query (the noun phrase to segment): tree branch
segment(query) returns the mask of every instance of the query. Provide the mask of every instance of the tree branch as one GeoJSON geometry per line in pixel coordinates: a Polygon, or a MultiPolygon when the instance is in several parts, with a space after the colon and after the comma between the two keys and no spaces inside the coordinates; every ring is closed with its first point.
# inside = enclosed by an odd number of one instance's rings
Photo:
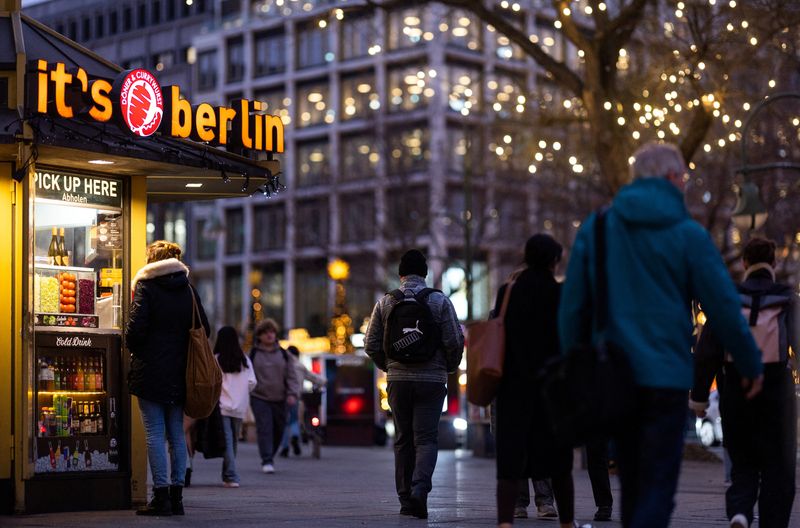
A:
{"type": "Polygon", "coordinates": [[[680,148],[685,161],[689,162],[700,145],[703,141],[712,123],[712,114],[701,104],[695,107],[692,118],[687,131],[681,142],[680,148]]]}
{"type": "Polygon", "coordinates": [[[645,8],[648,3],[654,3],[654,0],[634,0],[622,9],[617,17],[609,21],[606,27],[602,30],[598,30],[597,39],[601,48],[609,43],[618,48],[622,46],[628,42],[643,16],[645,8]]]}
{"type": "Polygon", "coordinates": [[[558,18],[562,25],[562,33],[574,44],[580,49],[588,52],[593,48],[592,44],[581,32],[577,25],[573,16],[564,15],[564,9],[568,7],[570,2],[566,0],[553,0],[553,6],[557,13],[558,18]]]}

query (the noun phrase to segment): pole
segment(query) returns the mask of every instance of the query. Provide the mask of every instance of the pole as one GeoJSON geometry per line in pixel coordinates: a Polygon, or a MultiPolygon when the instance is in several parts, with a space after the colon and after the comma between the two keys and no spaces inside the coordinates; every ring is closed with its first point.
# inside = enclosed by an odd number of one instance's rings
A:
{"type": "Polygon", "coordinates": [[[467,309],[467,321],[473,321],[473,278],[472,274],[473,268],[472,229],[472,209],[473,205],[471,164],[469,158],[470,151],[469,129],[465,119],[464,124],[465,156],[464,157],[464,219],[464,249],[465,271],[465,278],[467,309]]]}

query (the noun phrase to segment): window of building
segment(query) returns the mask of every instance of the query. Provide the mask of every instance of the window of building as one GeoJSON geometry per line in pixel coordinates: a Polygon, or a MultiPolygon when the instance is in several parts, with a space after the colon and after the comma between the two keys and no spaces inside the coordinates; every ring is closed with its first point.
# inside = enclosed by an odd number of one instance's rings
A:
{"type": "Polygon", "coordinates": [[[121,65],[123,69],[127,69],[146,68],[146,58],[142,57],[135,57],[121,61],[121,65]]]}
{"type": "Polygon", "coordinates": [[[472,234],[477,240],[486,231],[488,222],[492,220],[490,216],[484,215],[485,199],[485,192],[480,187],[474,186],[469,200],[471,204],[467,207],[467,198],[462,185],[448,185],[446,195],[446,208],[443,213],[447,236],[458,243],[463,243],[465,236],[465,225],[463,220],[468,214],[472,219],[471,224],[472,234]]]}
{"type": "Polygon", "coordinates": [[[207,9],[207,5],[206,0],[195,0],[196,13],[200,14],[205,13],[207,9]]]}
{"type": "Polygon", "coordinates": [[[388,141],[389,150],[388,169],[390,175],[403,176],[426,171],[431,157],[429,133],[426,128],[413,128],[389,132],[388,141]]]}
{"type": "Polygon", "coordinates": [[[240,208],[230,209],[225,210],[225,251],[227,255],[240,254],[244,251],[244,235],[245,231],[244,220],[244,211],[240,208]]]}
{"type": "Polygon", "coordinates": [[[67,28],[67,34],[68,38],[75,41],[78,39],[77,32],[77,24],[74,20],[70,20],[68,23],[67,28]]]}
{"type": "Polygon", "coordinates": [[[217,80],[217,54],[215,50],[198,53],[197,61],[198,81],[198,86],[200,90],[211,90],[215,88],[217,80]]]}
{"type": "Polygon", "coordinates": [[[528,236],[527,217],[527,200],[524,193],[498,193],[495,199],[499,222],[498,231],[504,240],[521,240],[528,236]]]}
{"type": "Polygon", "coordinates": [[[161,23],[161,0],[154,0],[152,3],[151,17],[151,21],[154,26],[161,23]]]}
{"type": "Polygon", "coordinates": [[[175,0],[165,0],[166,6],[166,15],[165,17],[167,21],[171,21],[175,19],[176,12],[175,9],[175,0]]]}
{"type": "Polygon", "coordinates": [[[318,185],[326,183],[330,180],[330,143],[326,140],[302,143],[298,143],[296,147],[297,155],[297,160],[296,187],[306,187],[318,185]]]}
{"type": "Polygon", "coordinates": [[[224,297],[225,307],[225,317],[224,324],[236,327],[241,328],[242,324],[243,292],[243,272],[241,266],[229,266],[225,268],[225,293],[224,297]]]}
{"type": "Polygon", "coordinates": [[[184,2],[180,2],[181,8],[181,17],[185,18],[186,17],[190,16],[191,12],[191,9],[193,2],[182,1],[184,2]]]}
{"type": "Polygon", "coordinates": [[[136,26],[139,30],[147,26],[147,7],[145,3],[140,3],[137,10],[138,12],[136,26]]]}
{"type": "Polygon", "coordinates": [[[467,128],[460,126],[449,125],[447,129],[447,164],[449,173],[462,174],[467,170],[471,170],[474,175],[482,174],[484,169],[480,166],[481,141],[481,133],[473,127],[467,128]]]}
{"type": "Polygon", "coordinates": [[[310,200],[298,201],[296,208],[295,231],[297,247],[326,247],[329,239],[328,232],[328,201],[327,197],[323,197],[310,200]]]}
{"type": "Polygon", "coordinates": [[[505,60],[521,61],[525,59],[525,55],[521,48],[518,45],[511,42],[509,38],[499,32],[494,32],[495,40],[495,52],[498,58],[505,60]]]}
{"type": "Polygon", "coordinates": [[[275,320],[281,328],[284,328],[285,284],[285,278],[284,267],[282,263],[271,263],[271,264],[254,265],[252,277],[256,280],[251,281],[251,295],[256,294],[252,302],[260,304],[260,312],[262,318],[271,318],[275,320]]]}
{"type": "MultiPolygon", "coordinates": [[[[375,272],[376,261],[373,254],[360,254],[344,257],[350,265],[350,276],[346,284],[347,302],[348,312],[352,319],[355,332],[361,332],[362,327],[371,315],[375,302],[375,291],[387,291],[384,286],[376,281],[375,272]]],[[[393,272],[396,277],[396,266],[393,272]]]]}
{"type": "Polygon", "coordinates": [[[226,76],[227,82],[238,82],[243,80],[245,71],[244,42],[242,37],[230,39],[227,42],[226,65],[226,76]]]}
{"type": "Polygon", "coordinates": [[[429,191],[424,187],[399,186],[395,188],[388,189],[386,195],[387,208],[386,217],[386,228],[388,236],[399,240],[401,244],[410,246],[415,243],[416,237],[429,234],[430,210],[429,191]]]}
{"type": "Polygon", "coordinates": [[[282,84],[275,87],[265,88],[254,91],[254,99],[265,104],[264,109],[267,113],[278,115],[279,111],[284,109],[283,102],[286,91],[282,84]]]}
{"type": "Polygon", "coordinates": [[[463,64],[450,64],[447,68],[448,109],[466,116],[473,112],[481,110],[481,102],[482,70],[480,66],[476,66],[463,64]]]}
{"type": "Polygon", "coordinates": [[[82,19],[82,40],[87,41],[92,39],[92,33],[91,29],[92,23],[92,19],[88,17],[82,19]]]}
{"type": "Polygon", "coordinates": [[[200,275],[192,273],[192,281],[203,306],[204,310],[209,321],[212,326],[212,334],[215,330],[212,323],[217,320],[216,305],[215,299],[217,298],[215,291],[217,280],[214,274],[200,275]]]}
{"type": "Polygon", "coordinates": [[[389,107],[390,112],[408,111],[426,107],[429,99],[434,95],[434,89],[428,72],[418,65],[411,64],[391,68],[388,73],[389,107]]]}
{"type": "Polygon", "coordinates": [[[95,17],[95,32],[96,38],[103,38],[105,35],[105,22],[104,15],[100,14],[95,17]]]}
{"type": "Polygon", "coordinates": [[[133,12],[130,6],[126,6],[123,8],[122,15],[123,31],[130,31],[133,26],[133,12]]]}
{"type": "Polygon", "coordinates": [[[284,203],[276,203],[272,202],[265,205],[258,205],[254,209],[253,250],[257,252],[269,250],[286,249],[286,208],[284,203]]]}
{"type": "Polygon", "coordinates": [[[196,236],[195,240],[196,244],[195,249],[196,259],[204,261],[211,261],[215,259],[217,246],[217,239],[214,234],[210,235],[207,234],[209,221],[207,218],[195,220],[195,232],[196,236]]]}
{"type": "Polygon", "coordinates": [[[329,52],[328,34],[326,29],[320,28],[318,24],[314,23],[299,25],[296,34],[297,62],[298,68],[304,68],[322,65],[326,63],[326,56],[329,52]]]}
{"type": "Polygon", "coordinates": [[[329,96],[329,86],[327,81],[318,81],[316,82],[308,83],[297,86],[297,126],[300,128],[326,123],[333,123],[335,114],[329,96]]]}
{"type": "Polygon", "coordinates": [[[525,84],[524,77],[508,72],[499,71],[489,78],[491,79],[487,83],[487,99],[497,117],[504,118],[523,115],[527,111],[525,84]]]}
{"type": "Polygon", "coordinates": [[[427,10],[423,7],[416,7],[407,9],[389,12],[388,19],[388,45],[389,49],[397,49],[414,46],[423,42],[424,33],[423,22],[426,18],[426,14],[427,10]]]}
{"type": "Polygon", "coordinates": [[[329,280],[326,269],[327,263],[324,259],[308,261],[299,261],[296,266],[295,275],[295,323],[297,327],[306,328],[311,336],[326,336],[330,315],[328,311],[328,288],[329,280]]]}
{"type": "Polygon", "coordinates": [[[365,56],[369,54],[371,49],[375,52],[374,46],[377,45],[377,32],[373,24],[373,14],[370,13],[362,16],[352,17],[346,17],[341,24],[341,54],[343,59],[350,59],[365,56]]]}
{"type": "Polygon", "coordinates": [[[534,161],[530,150],[532,142],[525,129],[517,126],[506,126],[499,124],[492,129],[488,145],[487,160],[493,167],[499,178],[508,178],[527,179],[530,175],[527,170],[529,165],[534,161]]]}
{"type": "Polygon", "coordinates": [[[263,33],[256,34],[254,40],[254,76],[260,76],[267,75],[285,71],[286,65],[286,49],[285,36],[282,31],[278,33],[272,31],[263,33]]]}
{"type": "Polygon", "coordinates": [[[380,155],[377,143],[373,134],[359,134],[357,135],[342,136],[340,144],[341,152],[340,158],[341,162],[341,169],[340,180],[344,181],[348,181],[372,178],[377,176],[380,155]]]}
{"type": "Polygon", "coordinates": [[[116,35],[119,29],[118,22],[119,19],[117,11],[111,11],[109,14],[109,35],[116,35]]]}
{"type": "Polygon", "coordinates": [[[440,23],[438,29],[443,32],[449,45],[474,51],[481,50],[481,43],[482,25],[478,17],[469,11],[458,9],[451,9],[446,17],[444,22],[440,23]]]}
{"type": "Polygon", "coordinates": [[[380,97],[376,89],[374,72],[370,71],[369,72],[354,74],[343,77],[341,81],[341,105],[342,119],[347,120],[357,118],[365,118],[372,114],[380,108],[380,97]]]}
{"type": "Polygon", "coordinates": [[[340,198],[340,210],[341,242],[345,243],[350,243],[365,242],[373,240],[375,235],[375,223],[374,219],[375,197],[373,193],[359,193],[361,194],[343,195],[340,198]]]}

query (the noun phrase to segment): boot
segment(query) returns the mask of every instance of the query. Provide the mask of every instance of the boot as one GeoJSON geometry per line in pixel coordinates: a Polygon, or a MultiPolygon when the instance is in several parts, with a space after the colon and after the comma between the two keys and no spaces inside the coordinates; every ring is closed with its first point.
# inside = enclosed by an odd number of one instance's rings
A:
{"type": "Polygon", "coordinates": [[[153,498],[147,505],[138,509],[136,513],[137,515],[158,516],[171,516],[173,512],[170,502],[169,488],[165,487],[153,488],[153,498]]]}
{"type": "Polygon", "coordinates": [[[182,497],[183,486],[169,486],[169,498],[171,506],[171,513],[174,515],[185,515],[182,497]]]}
{"type": "Polygon", "coordinates": [[[299,444],[299,439],[296,435],[291,437],[291,442],[290,442],[293,450],[293,454],[296,456],[300,456],[301,454],[301,450],[299,444]]]}
{"type": "Polygon", "coordinates": [[[186,470],[184,482],[184,487],[190,487],[191,484],[192,468],[187,468],[186,470]]]}

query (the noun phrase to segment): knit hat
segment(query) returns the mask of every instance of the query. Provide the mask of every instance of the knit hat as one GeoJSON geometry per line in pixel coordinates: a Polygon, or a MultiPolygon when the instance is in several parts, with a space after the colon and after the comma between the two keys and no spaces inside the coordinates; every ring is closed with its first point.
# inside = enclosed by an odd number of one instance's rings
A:
{"type": "Polygon", "coordinates": [[[547,234],[536,234],[529,238],[525,246],[525,262],[530,268],[539,269],[546,269],[560,261],[562,253],[562,247],[557,241],[547,234]]]}
{"type": "Polygon", "coordinates": [[[404,254],[401,258],[398,271],[400,276],[417,275],[423,278],[427,276],[428,270],[426,259],[422,252],[416,249],[411,249],[404,254]]]}

